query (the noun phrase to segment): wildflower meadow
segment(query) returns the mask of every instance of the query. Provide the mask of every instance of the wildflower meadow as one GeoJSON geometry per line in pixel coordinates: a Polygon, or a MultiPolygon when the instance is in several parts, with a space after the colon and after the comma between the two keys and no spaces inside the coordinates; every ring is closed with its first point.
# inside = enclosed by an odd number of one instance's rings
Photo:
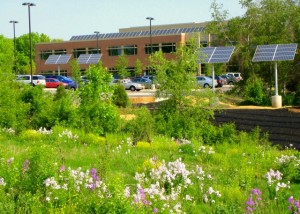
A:
{"type": "Polygon", "coordinates": [[[2,129],[0,133],[1,140],[0,179],[0,208],[2,213],[300,213],[300,205],[299,180],[298,176],[300,159],[297,151],[291,147],[280,150],[258,138],[255,132],[249,134],[243,133],[238,134],[241,143],[237,144],[232,143],[215,145],[205,145],[200,142],[194,142],[184,139],[167,138],[162,136],[155,137],[151,143],[141,141],[134,145],[131,138],[125,135],[107,135],[105,139],[97,139],[92,143],[86,142],[86,136],[80,131],[55,127],[50,130],[43,128],[36,130],[26,131],[17,135],[13,130],[2,129]]]}

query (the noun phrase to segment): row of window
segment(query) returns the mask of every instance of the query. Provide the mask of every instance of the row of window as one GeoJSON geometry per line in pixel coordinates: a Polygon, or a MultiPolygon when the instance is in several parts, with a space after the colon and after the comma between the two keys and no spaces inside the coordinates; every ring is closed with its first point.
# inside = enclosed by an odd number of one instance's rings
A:
{"type": "MultiPolygon", "coordinates": [[[[138,46],[136,45],[129,45],[125,46],[112,46],[107,49],[108,53],[108,56],[118,56],[123,54],[126,55],[137,55],[138,53],[138,46]]],[[[164,53],[171,53],[176,51],[176,43],[161,43],[159,44],[149,44],[145,45],[145,52],[146,54],[150,54],[160,50],[164,53]]],[[[76,49],[73,49],[73,56],[74,58],[78,58],[81,54],[90,54],[101,53],[101,49],[93,48],[80,48],[76,49]]],[[[47,60],[50,55],[60,55],[67,54],[67,53],[66,49],[63,49],[59,50],[49,50],[41,51],[40,54],[40,59],[43,60],[47,60]]]]}

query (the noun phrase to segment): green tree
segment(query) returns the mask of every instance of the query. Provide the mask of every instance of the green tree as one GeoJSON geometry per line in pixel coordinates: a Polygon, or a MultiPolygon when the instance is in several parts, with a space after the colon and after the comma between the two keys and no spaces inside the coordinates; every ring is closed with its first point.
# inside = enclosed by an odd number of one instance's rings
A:
{"type": "Polygon", "coordinates": [[[185,138],[189,139],[194,138],[200,138],[205,126],[209,124],[209,119],[213,114],[212,108],[206,108],[210,103],[203,100],[211,100],[212,94],[207,91],[200,93],[194,90],[196,86],[196,80],[194,75],[196,72],[197,67],[196,58],[198,54],[196,51],[196,43],[192,40],[189,46],[183,46],[177,49],[175,59],[171,60],[167,60],[164,56],[162,52],[155,52],[150,58],[151,63],[156,71],[157,75],[157,80],[160,86],[156,94],[161,97],[167,97],[168,99],[161,104],[158,110],[156,110],[154,114],[155,122],[155,128],[158,133],[168,135],[177,138],[185,138]]]}
{"type": "Polygon", "coordinates": [[[143,71],[143,65],[141,61],[142,60],[137,59],[135,62],[134,76],[137,76],[142,75],[143,71]]]}
{"type": "Polygon", "coordinates": [[[13,69],[14,63],[14,54],[13,41],[9,39],[6,39],[4,36],[0,35],[0,73],[11,73],[13,69]]]}
{"type": "Polygon", "coordinates": [[[122,55],[119,56],[116,64],[116,68],[119,76],[121,79],[126,78],[129,76],[129,73],[127,69],[128,65],[128,60],[126,56],[122,54],[122,55]]]}
{"type": "Polygon", "coordinates": [[[87,71],[86,75],[90,83],[79,89],[81,101],[79,109],[80,121],[78,121],[78,126],[88,132],[92,132],[104,135],[108,132],[114,132],[118,131],[119,125],[119,114],[117,108],[113,103],[112,98],[114,87],[110,84],[112,80],[112,75],[104,68],[100,62],[98,65],[94,65],[89,67],[87,71]]]}

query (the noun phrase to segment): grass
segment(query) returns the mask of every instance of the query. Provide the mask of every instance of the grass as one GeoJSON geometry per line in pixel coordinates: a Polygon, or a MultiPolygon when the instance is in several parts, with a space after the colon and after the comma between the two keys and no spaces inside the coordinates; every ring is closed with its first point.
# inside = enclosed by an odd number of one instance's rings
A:
{"type": "MultiPolygon", "coordinates": [[[[122,213],[153,213],[153,208],[158,208],[160,213],[183,211],[189,213],[246,213],[246,204],[252,189],[260,189],[263,205],[255,205],[258,213],[288,213],[288,198],[292,195],[295,199],[300,198],[299,190],[300,186],[297,179],[298,165],[298,152],[292,149],[279,150],[269,144],[266,140],[258,138],[256,133],[249,134],[241,132],[235,138],[235,143],[222,143],[210,146],[201,144],[201,142],[177,141],[161,136],[156,136],[151,144],[144,142],[138,142],[137,146],[132,146],[131,140],[125,135],[108,135],[104,144],[101,139],[98,144],[87,142],[85,137],[79,131],[77,140],[59,137],[59,131],[46,135],[33,133],[31,130],[17,136],[1,132],[1,142],[0,147],[2,162],[0,172],[0,178],[4,178],[7,184],[0,188],[0,192],[4,191],[9,194],[0,200],[0,204],[5,202],[17,208],[10,213],[22,213],[24,207],[33,210],[36,205],[46,212],[58,213],[62,212],[69,213],[86,212],[92,209],[100,209],[95,213],[108,209],[91,191],[82,191],[82,196],[75,196],[76,191],[70,189],[66,192],[59,190],[52,190],[51,194],[57,194],[59,203],[46,202],[45,198],[49,192],[44,193],[38,189],[37,192],[28,194],[21,186],[25,186],[33,180],[45,180],[47,176],[54,176],[57,180],[62,174],[58,172],[62,164],[67,168],[76,169],[80,167],[84,171],[95,168],[100,179],[108,185],[110,191],[115,192],[112,197],[106,197],[105,202],[111,204],[111,211],[118,213],[118,209],[123,209],[122,213]],[[162,173],[166,172],[173,162],[174,166],[178,161],[182,164],[180,169],[188,171],[193,184],[189,185],[181,191],[174,201],[170,199],[166,201],[159,200],[157,195],[153,198],[147,196],[144,200],[151,200],[152,206],[138,202],[132,206],[138,182],[146,190],[155,179],[150,175],[152,170],[162,173]],[[279,170],[283,173],[282,180],[273,179],[273,183],[270,187],[267,182],[266,175],[270,169],[279,170]],[[33,166],[29,165],[28,171],[22,171],[22,164],[28,159],[32,165],[34,160],[38,162],[34,169],[40,172],[34,173],[30,171],[33,166]],[[32,203],[25,205],[14,201],[11,195],[26,196],[32,203]],[[283,164],[276,163],[276,159],[283,155],[290,157],[295,156],[296,158],[283,164]],[[200,180],[193,174],[197,164],[204,172],[200,180]],[[136,173],[145,173],[147,180],[139,181],[134,179],[136,173]],[[290,188],[282,187],[279,191],[275,191],[276,184],[281,183],[287,184],[290,180],[290,188]],[[131,197],[124,199],[123,192],[126,187],[131,187],[131,197]],[[15,169],[10,168],[6,161],[13,157],[15,169]],[[209,187],[213,189],[216,194],[208,194],[209,187]],[[166,164],[164,171],[159,172],[160,167],[166,164]],[[85,201],[88,205],[80,207],[83,203],[79,200],[85,201]],[[26,176],[36,176],[26,181],[26,176]],[[221,197],[216,197],[217,192],[221,193],[221,197]],[[164,206],[170,206],[168,212],[164,206]],[[183,199],[190,196],[191,200],[183,199]],[[180,208],[175,205],[180,204],[180,208]]],[[[185,182],[183,174],[178,173],[173,182],[173,188],[166,191],[175,191],[180,186],[185,182]]],[[[167,181],[158,180],[166,189],[167,181]]],[[[77,135],[73,130],[73,136],[77,135]]],[[[9,214],[9,208],[5,208],[9,214]]],[[[70,182],[70,178],[66,179],[70,182]]]]}

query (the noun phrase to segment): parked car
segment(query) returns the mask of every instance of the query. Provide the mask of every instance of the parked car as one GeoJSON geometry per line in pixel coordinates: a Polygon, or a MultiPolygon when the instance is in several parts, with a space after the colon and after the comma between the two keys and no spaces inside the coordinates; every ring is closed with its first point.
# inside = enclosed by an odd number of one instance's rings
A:
{"type": "MultiPolygon", "coordinates": [[[[32,85],[35,86],[39,85],[46,86],[46,81],[44,76],[42,75],[32,75],[32,85]]],[[[27,84],[31,84],[31,75],[18,75],[17,74],[16,81],[21,82],[27,84]]]]}
{"type": "Polygon", "coordinates": [[[141,91],[139,90],[145,89],[145,86],[139,83],[133,82],[131,81],[133,80],[127,79],[118,80],[120,79],[114,79],[112,82],[112,84],[118,84],[118,83],[123,85],[124,86],[126,90],[137,91],[141,91]]]}
{"type": "Polygon", "coordinates": [[[68,84],[66,83],[64,83],[55,78],[46,78],[46,88],[56,88],[62,85],[63,86],[66,88],[68,87],[68,84]]]}
{"type": "Polygon", "coordinates": [[[145,86],[145,89],[151,89],[152,83],[151,79],[142,77],[136,77],[132,79],[132,82],[139,83],[145,86]]]}
{"type": "MultiPolygon", "coordinates": [[[[217,85],[214,86],[217,87],[221,87],[226,84],[227,84],[227,81],[225,79],[220,76],[215,76],[215,80],[217,81],[217,85]]],[[[211,76],[208,77],[213,78],[211,76]]]]}
{"type": "Polygon", "coordinates": [[[237,81],[236,79],[233,75],[223,74],[222,73],[221,77],[226,80],[226,84],[231,85],[235,84],[237,81]]]}
{"type": "Polygon", "coordinates": [[[59,75],[46,75],[47,78],[55,78],[59,80],[60,82],[67,83],[67,88],[72,90],[76,90],[78,88],[78,84],[73,80],[72,79],[65,76],[59,75]]]}
{"type": "Polygon", "coordinates": [[[239,80],[243,80],[243,79],[241,75],[241,73],[227,73],[228,76],[234,78],[235,78],[236,82],[241,81],[239,80]]]}
{"type": "MultiPolygon", "coordinates": [[[[199,86],[202,87],[206,88],[208,87],[212,87],[213,85],[213,79],[207,76],[196,76],[197,84],[198,88],[199,86]]],[[[217,81],[215,79],[214,82],[215,80],[215,85],[217,85],[217,81]]]]}

